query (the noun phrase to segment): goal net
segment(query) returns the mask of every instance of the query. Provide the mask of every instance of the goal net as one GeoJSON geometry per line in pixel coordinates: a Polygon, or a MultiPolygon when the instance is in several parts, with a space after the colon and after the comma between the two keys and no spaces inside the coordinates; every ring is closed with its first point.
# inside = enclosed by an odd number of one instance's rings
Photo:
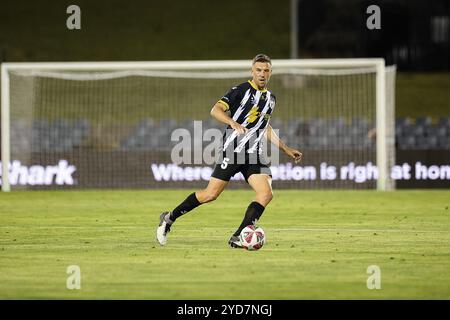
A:
{"type": "MultiPolygon", "coordinates": [[[[219,123],[210,116],[211,107],[232,87],[250,79],[251,62],[245,61],[187,61],[180,62],[11,63],[2,64],[2,190],[7,191],[11,189],[130,188],[202,188],[209,179],[225,125],[219,123]]],[[[270,160],[274,188],[302,188],[392,189],[396,187],[389,174],[390,168],[395,162],[394,127],[395,87],[395,67],[385,67],[382,59],[326,59],[322,60],[273,60],[273,73],[268,88],[278,99],[270,123],[288,145],[301,150],[304,160],[297,164],[266,142],[265,153],[270,160]]],[[[242,176],[236,175],[229,187],[240,188],[246,186],[242,176]]]]}

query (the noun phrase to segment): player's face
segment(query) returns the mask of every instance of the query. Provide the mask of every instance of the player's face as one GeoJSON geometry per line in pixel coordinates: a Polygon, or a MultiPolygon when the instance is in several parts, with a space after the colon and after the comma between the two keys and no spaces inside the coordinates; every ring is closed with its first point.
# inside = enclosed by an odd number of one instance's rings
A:
{"type": "Polygon", "coordinates": [[[264,89],[267,85],[269,81],[271,74],[272,70],[271,69],[271,64],[267,62],[257,62],[253,64],[252,68],[252,72],[253,82],[257,85],[259,89],[264,89]]]}

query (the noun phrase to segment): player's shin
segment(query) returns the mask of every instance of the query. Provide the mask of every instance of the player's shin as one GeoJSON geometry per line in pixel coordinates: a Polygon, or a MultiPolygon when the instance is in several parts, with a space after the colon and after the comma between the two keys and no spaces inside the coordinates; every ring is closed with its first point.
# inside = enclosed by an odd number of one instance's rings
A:
{"type": "Polygon", "coordinates": [[[239,235],[244,228],[249,225],[254,224],[259,220],[265,208],[264,206],[259,203],[255,201],[253,201],[248,207],[245,214],[244,218],[241,224],[234,234],[234,236],[239,236],[239,235]]]}
{"type": "Polygon", "coordinates": [[[178,218],[188,212],[201,205],[201,202],[199,202],[194,191],[194,193],[190,194],[187,198],[174,209],[171,212],[169,219],[170,219],[172,223],[178,218]]]}

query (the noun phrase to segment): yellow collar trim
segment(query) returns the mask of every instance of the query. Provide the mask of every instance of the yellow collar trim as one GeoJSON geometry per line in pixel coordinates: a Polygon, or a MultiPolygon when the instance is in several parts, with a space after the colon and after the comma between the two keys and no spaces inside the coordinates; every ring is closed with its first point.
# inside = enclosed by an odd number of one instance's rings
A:
{"type": "Polygon", "coordinates": [[[264,90],[259,89],[253,82],[252,80],[248,80],[248,81],[253,88],[264,93],[265,92],[267,92],[267,89],[262,89],[264,90]]]}

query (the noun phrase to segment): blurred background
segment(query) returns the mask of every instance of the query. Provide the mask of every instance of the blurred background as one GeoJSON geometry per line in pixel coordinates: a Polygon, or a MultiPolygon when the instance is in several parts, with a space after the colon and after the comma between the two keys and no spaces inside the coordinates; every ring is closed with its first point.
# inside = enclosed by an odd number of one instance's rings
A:
{"type": "MultiPolygon", "coordinates": [[[[3,1],[0,13],[0,62],[86,61],[214,60],[251,59],[256,53],[263,52],[275,59],[287,59],[383,57],[388,65],[396,65],[395,107],[397,164],[415,157],[425,163],[441,165],[450,163],[450,2],[445,0],[393,0],[377,1],[355,0],[336,0],[236,1],[187,1],[175,0],[163,2],[138,0],[124,1],[113,0],[79,1],[3,1]],[[81,8],[81,30],[67,30],[67,6],[75,4],[81,8]],[[366,23],[369,15],[366,10],[369,5],[378,5],[381,10],[381,29],[368,30],[366,23]]],[[[448,181],[410,182],[404,187],[449,187],[448,181]]],[[[81,121],[73,139],[83,139],[83,130],[88,130],[88,125],[81,121]]]]}

